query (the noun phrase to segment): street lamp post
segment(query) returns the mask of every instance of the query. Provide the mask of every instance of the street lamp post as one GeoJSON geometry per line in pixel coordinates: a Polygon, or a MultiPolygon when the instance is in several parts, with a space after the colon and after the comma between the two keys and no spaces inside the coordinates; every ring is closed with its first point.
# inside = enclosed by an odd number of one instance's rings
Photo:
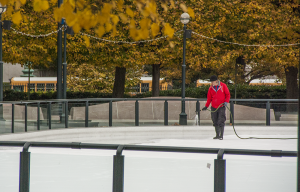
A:
{"type": "Polygon", "coordinates": [[[67,85],[66,87],[67,72],[67,68],[66,53],[66,45],[67,37],[66,28],[67,26],[65,20],[64,21],[64,55],[63,70],[63,99],[66,99],[66,93],[67,85]]]}
{"type": "MultiPolygon", "coordinates": [[[[3,27],[2,18],[2,13],[4,13],[6,11],[7,7],[0,4],[0,102],[3,101],[3,69],[2,52],[2,25],[3,27]]],[[[3,120],[3,106],[1,103],[0,108],[0,120],[3,120]]]]}
{"type": "Polygon", "coordinates": [[[64,26],[64,53],[63,70],[63,99],[66,99],[67,97],[66,93],[67,87],[67,82],[66,84],[67,78],[67,57],[66,52],[67,54],[66,50],[67,44],[67,34],[74,36],[72,35],[74,35],[74,31],[73,31],[72,27],[67,26],[65,19],[64,18],[62,23],[64,26]]]}
{"type": "Polygon", "coordinates": [[[186,51],[186,47],[187,29],[187,23],[189,23],[190,17],[188,13],[183,13],[180,19],[183,24],[184,24],[183,33],[183,56],[182,73],[182,99],[181,108],[181,112],[179,116],[179,124],[182,125],[187,125],[187,115],[185,112],[185,74],[186,66],[185,59],[186,51]]]}
{"type": "Polygon", "coordinates": [[[3,68],[2,53],[2,13],[4,13],[6,11],[7,7],[0,4],[0,101],[3,101],[3,68]]]}
{"type": "MultiPolygon", "coordinates": [[[[61,99],[62,97],[62,30],[60,30],[58,31],[57,42],[57,84],[56,88],[57,90],[57,99],[61,99]]],[[[62,0],[58,0],[58,7],[60,7],[63,2],[62,0]]],[[[62,25],[62,24],[60,21],[58,24],[58,29],[60,29],[62,25]]]]}

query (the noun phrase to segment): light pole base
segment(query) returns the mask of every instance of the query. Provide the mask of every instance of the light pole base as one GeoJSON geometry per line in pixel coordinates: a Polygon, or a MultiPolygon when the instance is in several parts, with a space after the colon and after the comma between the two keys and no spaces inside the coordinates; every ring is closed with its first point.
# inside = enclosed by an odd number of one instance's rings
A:
{"type": "Polygon", "coordinates": [[[182,125],[187,125],[187,114],[182,112],[182,113],[179,114],[179,124],[182,125]]]}
{"type": "Polygon", "coordinates": [[[0,121],[6,121],[3,117],[4,113],[3,115],[3,105],[1,103],[0,108],[0,121]]]}

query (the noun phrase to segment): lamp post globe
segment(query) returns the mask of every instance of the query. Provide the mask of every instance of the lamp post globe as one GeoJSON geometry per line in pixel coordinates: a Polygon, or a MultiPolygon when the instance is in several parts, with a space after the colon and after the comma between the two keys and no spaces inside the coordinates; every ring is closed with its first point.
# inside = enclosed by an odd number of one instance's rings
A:
{"type": "Polygon", "coordinates": [[[189,23],[190,17],[188,13],[183,13],[180,18],[181,22],[186,25],[187,24],[189,23]]]}

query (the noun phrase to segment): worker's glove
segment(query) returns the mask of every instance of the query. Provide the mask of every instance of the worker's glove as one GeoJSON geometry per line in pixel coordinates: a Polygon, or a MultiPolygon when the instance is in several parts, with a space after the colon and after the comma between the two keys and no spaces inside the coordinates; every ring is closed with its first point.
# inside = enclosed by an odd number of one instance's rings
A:
{"type": "Polygon", "coordinates": [[[228,103],[226,102],[224,102],[224,106],[227,106],[228,103]]]}
{"type": "Polygon", "coordinates": [[[206,111],[207,109],[206,105],[203,109],[202,107],[202,111],[206,111]]]}

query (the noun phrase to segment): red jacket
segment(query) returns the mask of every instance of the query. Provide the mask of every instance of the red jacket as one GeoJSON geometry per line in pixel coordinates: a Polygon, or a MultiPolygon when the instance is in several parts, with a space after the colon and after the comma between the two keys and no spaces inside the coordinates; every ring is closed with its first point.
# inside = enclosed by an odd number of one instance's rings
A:
{"type": "MultiPolygon", "coordinates": [[[[212,87],[211,85],[208,91],[207,97],[207,101],[205,106],[209,108],[210,102],[213,108],[218,108],[220,104],[224,103],[225,102],[229,103],[230,97],[230,93],[228,88],[226,84],[221,82],[220,81],[219,86],[217,92],[214,87],[213,89],[213,85],[212,87]]],[[[220,106],[221,107],[224,105],[220,106]]]]}

